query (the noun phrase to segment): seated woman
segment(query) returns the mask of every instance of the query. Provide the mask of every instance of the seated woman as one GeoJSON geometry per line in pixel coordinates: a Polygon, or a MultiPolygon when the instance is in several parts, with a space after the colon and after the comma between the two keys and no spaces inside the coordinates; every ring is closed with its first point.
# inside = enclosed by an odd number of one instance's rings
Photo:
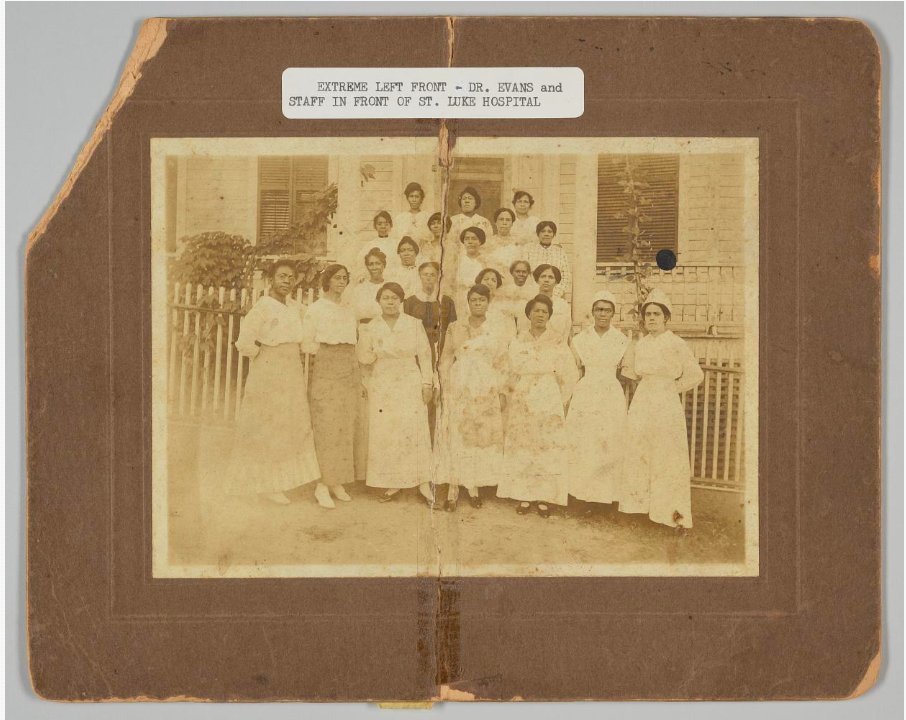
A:
{"type": "MultiPolygon", "coordinates": [[[[572,324],[572,313],[570,304],[560,297],[556,296],[554,291],[561,279],[560,271],[557,267],[547,264],[536,266],[533,272],[533,276],[538,288],[538,295],[546,297],[552,301],[553,313],[549,323],[550,337],[561,343],[567,343],[571,334],[572,324]]],[[[526,331],[529,326],[529,321],[523,317],[518,317],[519,331],[526,331]]]]}
{"type": "Polygon", "coordinates": [[[531,194],[522,190],[515,190],[512,203],[515,214],[512,230],[513,236],[521,241],[526,243],[534,241],[537,225],[541,219],[531,213],[535,201],[531,194]]]}
{"type": "Polygon", "coordinates": [[[433,461],[427,407],[433,396],[433,372],[429,342],[421,322],[401,312],[404,296],[403,290],[397,283],[385,283],[375,295],[383,314],[369,324],[361,326],[357,350],[359,362],[367,368],[366,376],[369,422],[366,485],[386,489],[381,502],[392,501],[400,490],[417,486],[426,502],[433,507],[433,461]]]}
{"type": "Polygon", "coordinates": [[[610,504],[615,501],[615,487],[623,470],[623,452],[625,447],[626,417],[626,401],[623,388],[618,379],[617,372],[630,340],[612,324],[617,306],[615,296],[603,289],[593,296],[591,308],[594,323],[572,338],[571,347],[577,363],[583,373],[574,390],[566,421],[567,432],[571,445],[569,495],[585,502],[610,504]]]}
{"type": "Polygon", "coordinates": [[[538,223],[536,230],[537,242],[529,244],[525,251],[525,257],[534,268],[543,263],[552,265],[560,270],[561,278],[555,291],[555,295],[570,300],[572,291],[572,277],[571,266],[567,255],[563,247],[552,242],[557,233],[557,226],[554,222],[547,220],[538,223]]]}
{"type": "Polygon", "coordinates": [[[526,514],[536,502],[539,516],[549,517],[551,504],[565,506],[567,502],[569,474],[565,411],[578,375],[572,354],[566,344],[550,339],[548,324],[555,307],[549,297],[540,294],[526,304],[525,311],[531,326],[510,343],[508,353],[508,380],[506,388],[507,401],[504,452],[505,471],[498,485],[498,497],[509,498],[519,501],[516,509],[519,514],[526,514]]]}
{"type": "Polygon", "coordinates": [[[296,281],[295,265],[291,261],[277,260],[267,273],[271,286],[241,320],[239,335],[235,345],[240,355],[251,358],[236,425],[231,458],[226,479],[226,493],[234,495],[258,495],[277,504],[290,504],[285,492],[318,480],[321,474],[317,458],[300,349],[302,334],[300,306],[289,298],[296,281]]]}
{"type": "Polygon", "coordinates": [[[646,513],[653,522],[677,528],[691,528],[691,472],[685,410],[679,396],[700,384],[705,377],[697,359],[684,340],[666,328],[673,314],[670,300],[662,291],[655,289],[650,292],[641,308],[646,335],[627,349],[622,372],[625,377],[639,381],[628,412],[627,443],[622,475],[616,491],[620,512],[646,513]]]}
{"type": "Polygon", "coordinates": [[[397,246],[397,255],[399,259],[399,263],[392,274],[393,280],[402,286],[407,297],[416,292],[421,286],[418,274],[419,245],[409,236],[402,238],[397,246]]]}
{"type": "Polygon", "coordinates": [[[418,242],[423,240],[427,232],[427,224],[429,213],[421,209],[425,198],[425,191],[418,182],[409,182],[403,192],[409,208],[397,214],[392,222],[397,236],[401,238],[407,236],[411,237],[418,242]]]}
{"type": "Polygon", "coordinates": [[[503,279],[500,273],[494,268],[485,268],[479,272],[475,279],[475,285],[484,285],[489,291],[489,305],[486,311],[486,315],[491,329],[501,335],[507,342],[517,335],[515,320],[509,312],[509,309],[503,301],[497,299],[497,294],[503,283],[503,279]]]}
{"type": "Polygon", "coordinates": [[[438,465],[437,483],[450,483],[445,508],[455,512],[460,486],[466,487],[471,505],[477,509],[482,506],[478,488],[496,485],[503,468],[503,429],[502,410],[505,400],[501,397],[507,345],[503,338],[493,329],[486,315],[491,294],[485,285],[477,284],[468,291],[469,317],[454,322],[450,327],[439,366],[439,371],[443,393],[443,413],[437,445],[438,465]]]}
{"type": "Polygon", "coordinates": [[[302,350],[313,357],[308,389],[315,443],[322,477],[315,490],[315,497],[323,508],[335,508],[331,494],[340,501],[352,500],[342,485],[356,481],[356,433],[361,381],[358,362],[356,357],[357,323],[352,309],[340,302],[349,281],[349,271],[343,265],[331,264],[321,272],[321,296],[307,308],[302,324],[302,350]]]}
{"type": "Polygon", "coordinates": [[[384,276],[387,263],[387,257],[381,250],[375,247],[370,249],[363,261],[368,277],[352,287],[350,291],[344,294],[343,300],[352,310],[358,323],[367,323],[381,314],[380,306],[375,300],[375,293],[386,281],[384,276]]]}

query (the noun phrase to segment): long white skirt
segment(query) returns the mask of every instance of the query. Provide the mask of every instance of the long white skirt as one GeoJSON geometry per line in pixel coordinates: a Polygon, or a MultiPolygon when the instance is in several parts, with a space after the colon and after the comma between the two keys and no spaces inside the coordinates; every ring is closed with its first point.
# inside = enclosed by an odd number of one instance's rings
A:
{"type": "Polygon", "coordinates": [[[414,357],[397,359],[379,359],[375,362],[368,386],[369,433],[366,484],[373,487],[392,489],[410,488],[432,480],[432,454],[427,407],[421,398],[422,377],[414,357]]]}
{"type": "Polygon", "coordinates": [[[672,379],[655,376],[646,376],[639,383],[628,412],[628,439],[622,478],[617,492],[620,511],[630,513],[646,513],[652,521],[670,526],[692,528],[691,499],[691,474],[685,413],[672,379]]]}
{"type": "Polygon", "coordinates": [[[576,387],[571,400],[566,421],[566,431],[570,444],[570,461],[569,494],[578,499],[589,502],[610,503],[615,501],[615,487],[623,470],[623,459],[627,418],[625,397],[623,389],[614,372],[592,369],[585,374],[576,387]]]}
{"type": "Polygon", "coordinates": [[[320,471],[316,454],[304,374],[298,344],[286,343],[274,347],[262,346],[258,355],[251,360],[237,422],[231,460],[226,479],[226,493],[236,495],[282,492],[319,479],[320,471]]]}

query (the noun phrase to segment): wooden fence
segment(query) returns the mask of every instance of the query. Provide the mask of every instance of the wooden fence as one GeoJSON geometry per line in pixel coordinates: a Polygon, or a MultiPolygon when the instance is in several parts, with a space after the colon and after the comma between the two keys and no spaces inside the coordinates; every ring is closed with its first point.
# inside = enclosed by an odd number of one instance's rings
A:
{"type": "MultiPolygon", "coordinates": [[[[239,412],[249,361],[234,349],[241,319],[264,291],[263,287],[239,291],[176,284],[172,289],[168,310],[168,404],[170,419],[201,424],[231,425],[239,412]]],[[[743,441],[743,413],[744,379],[740,338],[697,335],[685,337],[699,360],[705,375],[703,383],[681,397],[686,411],[693,485],[721,490],[740,491],[744,488],[743,441]]],[[[299,291],[294,298],[305,306],[313,300],[313,293],[299,291]]],[[[627,400],[632,398],[634,384],[626,381],[627,400]]]]}

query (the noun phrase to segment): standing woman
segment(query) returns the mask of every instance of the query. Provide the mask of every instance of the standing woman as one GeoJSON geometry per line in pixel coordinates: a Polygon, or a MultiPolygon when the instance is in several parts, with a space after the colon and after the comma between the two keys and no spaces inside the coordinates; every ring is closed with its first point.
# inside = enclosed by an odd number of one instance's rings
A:
{"type": "Polygon", "coordinates": [[[455,511],[460,486],[466,487],[471,505],[477,509],[482,506],[478,488],[496,485],[503,468],[503,429],[502,408],[505,403],[502,393],[507,344],[504,338],[492,328],[486,314],[490,300],[490,292],[485,285],[477,284],[468,291],[469,316],[453,323],[450,327],[439,366],[443,399],[442,437],[437,441],[440,447],[439,482],[450,483],[444,510],[455,511]]]}
{"type": "Polygon", "coordinates": [[[441,213],[436,212],[429,217],[427,223],[428,233],[424,235],[424,239],[421,244],[421,258],[423,262],[441,262],[441,243],[443,224],[443,219],[441,213]]]}
{"type": "MultiPolygon", "coordinates": [[[[534,268],[533,276],[538,288],[538,294],[547,297],[552,303],[553,313],[548,326],[552,340],[565,344],[569,341],[572,327],[572,313],[570,304],[564,299],[555,295],[555,289],[561,281],[561,274],[557,267],[547,264],[541,264],[534,268]]],[[[530,323],[525,317],[518,317],[520,331],[526,331],[530,323]]]]}
{"type": "Polygon", "coordinates": [[[422,210],[422,205],[425,197],[425,193],[421,185],[416,182],[409,182],[403,192],[408,205],[408,209],[397,214],[394,220],[394,227],[398,237],[408,236],[421,241],[427,232],[427,222],[429,215],[426,211],[422,210]]]}
{"type": "Polygon", "coordinates": [[[375,300],[375,294],[385,281],[384,275],[387,263],[387,257],[381,250],[375,247],[370,249],[363,261],[363,266],[367,271],[368,277],[357,284],[344,297],[344,302],[350,306],[358,322],[367,323],[381,314],[380,306],[375,300]]]}
{"type": "Polygon", "coordinates": [[[524,252],[523,245],[518,238],[513,234],[512,229],[516,214],[508,208],[499,208],[494,215],[494,221],[497,233],[493,236],[489,254],[489,266],[496,268],[499,272],[506,273],[513,262],[521,257],[524,252]]]}
{"type": "Polygon", "coordinates": [[[504,450],[505,471],[498,485],[498,497],[518,499],[517,513],[527,514],[536,502],[538,515],[545,518],[550,514],[549,504],[566,506],[568,498],[568,450],[565,423],[565,411],[578,375],[572,354],[564,343],[550,339],[548,323],[555,306],[547,296],[538,295],[525,306],[525,313],[530,321],[530,328],[510,343],[508,354],[508,385],[504,450]]]}
{"type": "Polygon", "coordinates": [[[498,293],[503,283],[503,279],[500,273],[494,268],[485,268],[479,272],[475,279],[475,285],[484,285],[489,291],[488,304],[486,315],[493,331],[499,333],[507,342],[517,335],[515,320],[509,312],[504,302],[498,299],[498,293]]]}
{"type": "Polygon", "coordinates": [[[235,345],[241,355],[251,358],[238,418],[226,486],[227,493],[235,495],[257,494],[277,504],[290,504],[284,492],[319,479],[320,470],[316,454],[300,347],[302,328],[299,305],[289,298],[296,279],[295,265],[288,261],[278,259],[269,270],[270,288],[254,305],[241,321],[239,335],[235,345]]]}
{"type": "Polygon", "coordinates": [[[343,265],[333,264],[326,267],[321,275],[322,294],[308,309],[302,322],[302,350],[314,357],[311,370],[308,390],[316,450],[321,472],[321,481],[316,485],[315,498],[323,508],[335,508],[331,495],[342,501],[352,500],[342,485],[355,481],[355,438],[361,379],[355,350],[357,341],[357,322],[352,310],[341,303],[341,297],[349,282],[349,272],[343,265]]]}
{"type": "Polygon", "coordinates": [[[511,281],[504,284],[498,294],[498,298],[504,305],[506,311],[518,328],[522,323],[524,316],[524,309],[526,302],[538,295],[538,287],[531,274],[531,268],[528,261],[520,259],[511,263],[507,270],[511,281]]]}
{"type": "Polygon", "coordinates": [[[393,500],[401,489],[418,486],[427,503],[433,507],[433,492],[431,486],[433,466],[427,407],[433,396],[433,371],[429,343],[421,322],[400,312],[405,296],[403,290],[397,283],[383,284],[375,297],[382,309],[382,315],[360,329],[357,353],[359,361],[371,370],[366,384],[368,388],[369,438],[366,485],[386,489],[381,502],[393,500]]]}
{"type": "Polygon", "coordinates": [[[419,246],[412,237],[404,236],[397,245],[397,254],[400,262],[393,274],[393,279],[402,286],[407,297],[417,291],[421,285],[418,274],[418,266],[419,246]]]}
{"type": "Polygon", "coordinates": [[[541,219],[535,215],[531,214],[534,203],[534,198],[530,193],[520,190],[514,191],[513,202],[513,206],[515,213],[515,217],[512,230],[512,234],[524,242],[529,242],[534,240],[536,228],[541,219]]]}
{"type": "Polygon", "coordinates": [[[475,277],[485,266],[485,260],[481,252],[486,240],[485,232],[481,228],[475,227],[469,227],[461,231],[459,237],[462,248],[459,254],[455,278],[454,301],[462,313],[467,306],[466,295],[468,291],[475,283],[475,277]]]}
{"type": "MultiPolygon", "coordinates": [[[[359,245],[359,249],[354,258],[350,258],[349,266],[354,268],[351,280],[355,284],[368,277],[362,270],[366,256],[375,248],[379,249],[385,256],[385,268],[388,258],[393,266],[397,265],[397,242],[391,234],[393,227],[393,221],[389,212],[382,210],[373,217],[373,225],[376,235],[369,237],[359,245]]],[[[391,272],[395,267],[390,267],[391,272]]]]}
{"type": "Polygon", "coordinates": [[[702,383],[704,375],[698,361],[685,342],[666,327],[671,317],[671,305],[668,297],[660,290],[652,290],[641,308],[647,334],[628,349],[622,373],[625,377],[639,381],[628,412],[628,441],[621,486],[618,490],[619,510],[628,513],[646,513],[652,521],[674,527],[692,528],[689,452],[685,410],[678,396],[702,383]]]}
{"type": "Polygon", "coordinates": [[[461,212],[452,216],[450,234],[454,237],[459,237],[466,228],[480,228],[486,238],[493,234],[494,228],[486,218],[476,213],[481,206],[482,200],[480,195],[474,187],[468,186],[461,191],[458,197],[458,204],[461,212]]]}
{"type": "Polygon", "coordinates": [[[583,502],[612,503],[616,501],[615,488],[623,469],[623,451],[625,443],[626,415],[625,394],[617,376],[618,369],[629,343],[628,338],[611,324],[616,310],[616,299],[610,292],[603,290],[595,294],[592,303],[593,325],[585,329],[572,338],[571,347],[577,363],[584,373],[575,388],[566,420],[567,433],[571,443],[569,494],[583,502]]]}
{"type": "Polygon", "coordinates": [[[557,267],[561,274],[561,278],[555,291],[555,296],[571,299],[572,283],[572,274],[569,259],[563,247],[553,241],[557,233],[557,225],[552,221],[546,220],[539,223],[536,227],[537,242],[529,244],[526,249],[525,256],[532,266],[536,267],[541,264],[549,264],[557,267]]]}

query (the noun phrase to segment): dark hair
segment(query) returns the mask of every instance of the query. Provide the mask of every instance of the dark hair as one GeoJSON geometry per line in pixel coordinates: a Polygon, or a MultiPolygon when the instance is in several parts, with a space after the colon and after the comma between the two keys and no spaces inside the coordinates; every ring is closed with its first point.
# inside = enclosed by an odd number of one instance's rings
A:
{"type": "Polygon", "coordinates": [[[527,260],[523,259],[519,259],[512,262],[509,267],[509,271],[511,276],[516,266],[520,264],[524,264],[527,268],[529,273],[531,273],[532,269],[530,264],[527,260]]]}
{"type": "Polygon", "coordinates": [[[514,211],[509,208],[499,208],[494,214],[493,218],[495,225],[500,215],[504,213],[508,213],[513,221],[515,222],[516,217],[514,211]]]}
{"type": "Polygon", "coordinates": [[[462,197],[467,194],[472,196],[475,200],[475,209],[476,211],[480,208],[482,201],[481,197],[477,190],[472,186],[466,186],[459,194],[458,199],[458,203],[461,209],[462,197]]]}
{"type": "Polygon", "coordinates": [[[401,302],[405,300],[405,291],[397,282],[385,282],[376,293],[375,300],[379,302],[381,296],[384,291],[389,290],[398,296],[401,302]]]}
{"type": "Polygon", "coordinates": [[[540,233],[545,227],[549,227],[553,232],[555,236],[558,230],[556,225],[553,221],[547,220],[543,220],[536,225],[536,235],[540,234],[540,233]]]}
{"type": "Polygon", "coordinates": [[[485,231],[480,228],[473,226],[471,226],[461,231],[460,236],[460,243],[464,242],[464,237],[467,232],[471,232],[476,235],[482,245],[486,243],[486,235],[485,231]]]}
{"type": "Polygon", "coordinates": [[[554,272],[555,279],[558,284],[562,281],[562,274],[559,268],[550,264],[543,263],[539,265],[532,271],[532,275],[536,282],[539,282],[539,278],[542,272],[550,268],[554,272]]]}
{"type": "Polygon", "coordinates": [[[516,190],[513,196],[513,204],[522,197],[526,197],[529,199],[530,207],[534,205],[534,200],[531,194],[526,191],[516,190]]]}
{"type": "Polygon", "coordinates": [[[334,263],[325,267],[321,274],[321,286],[323,291],[329,291],[329,282],[336,273],[342,270],[347,272],[347,276],[349,273],[348,268],[341,264],[334,263]]]}
{"type": "Polygon", "coordinates": [[[671,321],[671,313],[669,309],[664,305],[660,303],[654,302],[644,302],[641,309],[643,314],[646,306],[652,304],[656,305],[661,308],[665,318],[665,321],[671,321]]]}
{"type": "Polygon", "coordinates": [[[427,225],[429,228],[432,223],[436,221],[442,223],[442,226],[445,226],[446,230],[449,231],[452,225],[452,220],[448,215],[445,219],[441,212],[435,212],[428,218],[427,225]]]}
{"type": "Polygon", "coordinates": [[[391,216],[389,212],[385,210],[382,210],[375,215],[373,219],[373,226],[377,227],[376,226],[377,219],[383,218],[387,220],[392,227],[393,221],[391,216]]]}
{"type": "Polygon", "coordinates": [[[402,237],[397,246],[397,252],[398,254],[404,245],[410,245],[415,251],[417,255],[421,251],[418,244],[412,237],[408,236],[402,237]]]}
{"type": "Polygon", "coordinates": [[[380,260],[385,267],[387,266],[387,256],[380,249],[376,247],[372,247],[365,256],[364,261],[365,265],[367,266],[368,259],[371,257],[375,257],[380,260]]]}
{"type": "Polygon", "coordinates": [[[418,270],[419,274],[424,268],[429,267],[435,269],[440,274],[440,263],[433,261],[428,261],[419,265],[418,270]]]}
{"type": "Polygon", "coordinates": [[[552,316],[553,312],[553,302],[547,296],[538,294],[533,299],[529,300],[525,307],[525,313],[526,317],[529,317],[531,311],[536,304],[540,303],[545,305],[549,312],[549,316],[552,316]]]}
{"type": "Polygon", "coordinates": [[[480,283],[477,283],[468,290],[467,295],[467,302],[473,294],[478,294],[484,297],[490,301],[490,290],[484,285],[480,283]]]}
{"type": "Polygon", "coordinates": [[[503,281],[502,275],[494,268],[485,268],[480,271],[476,277],[475,284],[478,285],[482,284],[483,277],[488,273],[493,273],[496,279],[498,288],[502,287],[503,281]]]}
{"type": "Polygon", "coordinates": [[[277,270],[281,267],[288,267],[292,270],[294,274],[298,274],[298,270],[295,261],[285,258],[277,258],[272,264],[268,266],[264,273],[267,278],[272,280],[275,276],[277,270]]]}
{"type": "Polygon", "coordinates": [[[419,183],[415,182],[411,182],[407,184],[404,190],[404,196],[409,197],[407,196],[416,191],[420,193],[420,194],[423,201],[425,197],[425,193],[422,187],[419,183]]]}

